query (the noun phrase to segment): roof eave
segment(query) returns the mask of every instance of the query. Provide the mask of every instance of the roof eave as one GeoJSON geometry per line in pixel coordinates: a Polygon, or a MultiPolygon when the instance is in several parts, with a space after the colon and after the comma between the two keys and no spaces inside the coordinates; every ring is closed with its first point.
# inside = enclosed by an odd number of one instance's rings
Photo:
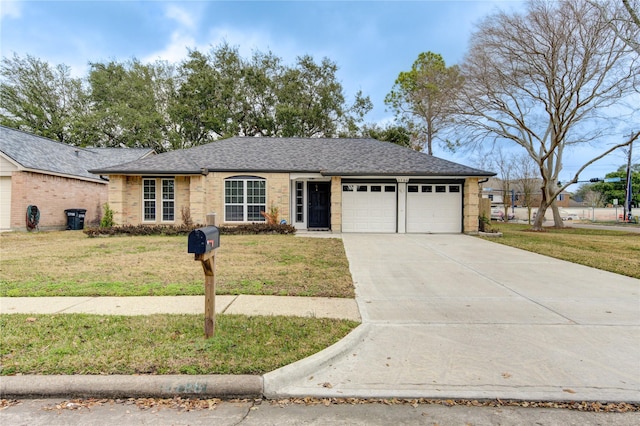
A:
{"type": "Polygon", "coordinates": [[[153,176],[162,175],[170,176],[179,175],[198,175],[203,174],[202,170],[196,170],[198,171],[190,170],[186,171],[178,170],[165,171],[139,170],[115,170],[93,169],[87,171],[90,173],[100,175],[125,175],[129,176],[148,175],[155,175],[153,176]]]}
{"type": "Polygon", "coordinates": [[[436,173],[414,172],[404,172],[400,173],[388,172],[379,172],[375,171],[367,172],[330,172],[325,171],[321,172],[324,176],[400,176],[414,177],[418,176],[423,177],[453,177],[457,178],[480,177],[488,177],[495,176],[495,173],[480,173],[476,174],[470,173],[463,174],[449,173],[436,173]]]}

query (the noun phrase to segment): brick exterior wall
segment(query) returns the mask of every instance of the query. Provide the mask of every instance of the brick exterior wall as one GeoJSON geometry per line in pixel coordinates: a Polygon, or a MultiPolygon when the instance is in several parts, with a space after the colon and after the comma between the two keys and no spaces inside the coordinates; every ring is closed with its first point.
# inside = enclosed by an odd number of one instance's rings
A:
{"type": "Polygon", "coordinates": [[[108,183],[99,183],[70,178],[30,172],[14,171],[12,175],[11,210],[11,229],[26,230],[26,210],[29,205],[36,205],[40,211],[40,219],[39,226],[41,230],[65,229],[67,224],[66,209],[86,209],[85,226],[98,224],[102,216],[103,206],[107,201],[108,195],[108,183]]]}
{"type": "Polygon", "coordinates": [[[463,233],[477,233],[479,229],[480,201],[480,193],[479,178],[467,178],[464,185],[463,216],[463,233]]]}
{"type": "MultiPolygon", "coordinates": [[[[224,218],[224,182],[227,178],[240,175],[237,173],[226,173],[214,172],[207,175],[179,176],[175,177],[175,220],[171,222],[162,222],[159,207],[157,209],[156,222],[142,221],[143,216],[142,187],[143,178],[139,176],[110,176],[109,195],[109,203],[114,213],[114,222],[119,225],[135,225],[143,223],[148,224],[154,223],[161,224],[182,224],[182,207],[188,208],[192,221],[196,224],[206,224],[206,216],[210,213],[216,213],[216,225],[233,224],[237,222],[225,223],[224,218]]],[[[266,179],[266,207],[268,211],[272,206],[279,208],[279,218],[291,222],[290,211],[290,182],[288,173],[251,173],[251,176],[266,179]]],[[[160,193],[157,185],[158,204],[160,193]]]]}
{"type": "MultiPolygon", "coordinates": [[[[237,222],[224,222],[224,182],[227,178],[245,174],[225,172],[212,172],[206,175],[181,176],[175,177],[175,224],[182,224],[181,209],[188,206],[193,223],[207,224],[207,214],[216,213],[216,225],[220,226],[237,224],[237,222]]],[[[142,222],[142,176],[110,176],[109,193],[109,203],[114,212],[114,220],[117,225],[129,224],[134,225],[153,222],[142,222]]],[[[273,206],[279,208],[279,219],[285,219],[288,223],[292,223],[291,210],[291,185],[289,173],[251,173],[250,175],[266,179],[267,211],[273,206]]],[[[478,217],[480,213],[480,194],[478,178],[467,178],[464,185],[463,233],[478,233],[478,217]]],[[[334,232],[342,232],[342,201],[341,178],[333,176],[331,180],[331,227],[334,232]]],[[[156,223],[169,223],[160,221],[160,212],[158,209],[156,223]]]]}

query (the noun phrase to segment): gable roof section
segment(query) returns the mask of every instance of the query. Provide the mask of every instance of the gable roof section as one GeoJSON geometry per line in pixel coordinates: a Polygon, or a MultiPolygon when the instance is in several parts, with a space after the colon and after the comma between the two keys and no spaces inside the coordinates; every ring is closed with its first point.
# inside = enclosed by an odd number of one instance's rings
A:
{"type": "Polygon", "coordinates": [[[249,172],[300,172],[321,173],[327,176],[363,176],[378,175],[401,176],[473,176],[484,177],[496,175],[494,173],[473,168],[435,157],[390,143],[371,139],[339,138],[275,138],[235,137],[184,150],[172,151],[147,158],[111,167],[92,170],[93,173],[106,174],[199,174],[204,171],[249,172]]]}
{"type": "Polygon", "coordinates": [[[87,171],[90,169],[107,167],[147,157],[155,152],[151,149],[107,148],[79,148],[36,135],[3,126],[0,126],[0,151],[4,156],[24,170],[67,176],[89,180],[104,182],[100,177],[87,171]]]}

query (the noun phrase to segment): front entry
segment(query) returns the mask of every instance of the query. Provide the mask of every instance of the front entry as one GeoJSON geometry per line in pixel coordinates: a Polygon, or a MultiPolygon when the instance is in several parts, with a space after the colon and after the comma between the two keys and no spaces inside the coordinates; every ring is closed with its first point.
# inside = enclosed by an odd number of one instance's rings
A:
{"type": "Polygon", "coordinates": [[[330,183],[326,182],[308,182],[308,228],[319,229],[330,229],[330,183]]]}

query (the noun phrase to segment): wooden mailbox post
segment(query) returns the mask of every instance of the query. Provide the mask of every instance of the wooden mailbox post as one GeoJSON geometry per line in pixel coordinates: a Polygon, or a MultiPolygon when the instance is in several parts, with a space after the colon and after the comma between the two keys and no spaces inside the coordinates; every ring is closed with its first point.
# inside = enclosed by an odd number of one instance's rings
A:
{"type": "Polygon", "coordinates": [[[191,232],[188,237],[188,253],[195,253],[195,260],[201,262],[205,277],[205,316],[204,323],[205,337],[209,338],[213,337],[215,330],[215,250],[219,247],[220,241],[219,231],[217,227],[213,226],[207,226],[207,227],[196,229],[191,232]]]}

